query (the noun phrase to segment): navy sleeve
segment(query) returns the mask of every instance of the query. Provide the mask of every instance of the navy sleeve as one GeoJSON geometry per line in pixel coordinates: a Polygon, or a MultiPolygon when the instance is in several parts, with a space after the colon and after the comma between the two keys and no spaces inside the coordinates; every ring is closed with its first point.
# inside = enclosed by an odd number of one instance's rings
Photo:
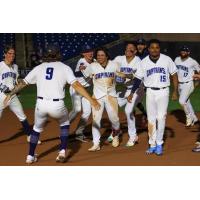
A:
{"type": "Polygon", "coordinates": [[[74,75],[77,77],[83,77],[83,73],[80,71],[76,72],[74,72],[74,75]]]}
{"type": "Polygon", "coordinates": [[[135,92],[139,87],[142,81],[139,79],[135,77],[133,82],[132,91],[130,92],[134,93],[135,93],[135,92]]]}

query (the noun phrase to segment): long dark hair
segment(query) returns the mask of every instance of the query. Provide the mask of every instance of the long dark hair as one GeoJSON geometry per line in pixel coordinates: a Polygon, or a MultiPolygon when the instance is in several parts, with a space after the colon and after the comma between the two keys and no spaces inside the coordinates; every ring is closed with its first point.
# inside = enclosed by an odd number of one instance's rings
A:
{"type": "Polygon", "coordinates": [[[110,59],[110,56],[107,48],[103,47],[100,47],[96,49],[94,54],[94,58],[97,59],[97,54],[99,51],[103,51],[105,54],[108,60],[110,59]]]}

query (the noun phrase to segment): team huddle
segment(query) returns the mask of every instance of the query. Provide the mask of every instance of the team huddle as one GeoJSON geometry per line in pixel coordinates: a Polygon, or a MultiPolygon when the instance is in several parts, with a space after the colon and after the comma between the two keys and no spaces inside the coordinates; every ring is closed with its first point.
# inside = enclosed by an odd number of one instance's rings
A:
{"type": "MultiPolygon", "coordinates": [[[[55,160],[62,163],[66,161],[67,155],[67,147],[70,123],[76,118],[77,114],[81,112],[81,117],[76,129],[76,139],[86,143],[87,139],[84,133],[90,115],[92,115],[92,130],[93,145],[87,150],[93,152],[101,150],[101,120],[105,109],[112,127],[112,130],[107,140],[115,148],[121,144],[119,138],[122,131],[120,130],[119,107],[124,107],[124,109],[127,121],[129,138],[126,144],[127,149],[135,146],[138,140],[135,115],[136,106],[141,111],[143,116],[141,122],[148,125],[149,148],[146,151],[147,154],[163,155],[163,139],[168,106],[170,95],[170,88],[173,88],[171,100],[178,100],[184,111],[186,120],[186,127],[192,126],[199,121],[194,111],[190,100],[190,96],[194,90],[194,80],[200,79],[200,66],[194,59],[190,57],[190,50],[186,45],[180,48],[179,56],[173,61],[169,56],[165,55],[160,52],[160,40],[153,39],[148,42],[148,48],[145,39],[140,39],[135,42],[131,41],[126,42],[124,55],[118,56],[112,60],[107,49],[103,47],[98,48],[94,50],[88,45],[83,46],[81,53],[82,58],[78,62],[74,72],[70,67],[60,61],[61,57],[59,47],[50,45],[45,49],[44,58],[44,62],[36,67],[23,79],[19,79],[18,68],[14,63],[15,53],[15,49],[11,46],[6,47],[4,53],[5,58],[0,64],[0,118],[4,109],[9,106],[12,112],[17,116],[23,127],[24,131],[27,135],[27,140],[29,143],[29,152],[25,162],[29,164],[37,162],[37,155],[35,152],[37,144],[41,144],[39,137],[44,128],[49,115],[58,121],[60,128],[60,145],[58,155],[55,160]],[[30,126],[17,95],[19,91],[31,84],[36,84],[37,88],[37,100],[35,108],[35,117],[33,129],[30,126]],[[73,108],[69,113],[64,103],[66,83],[70,85],[70,92],[73,108]],[[146,110],[141,102],[146,94],[146,110]],[[169,87],[172,80],[174,87],[169,87]],[[90,95],[91,87],[93,93],[90,95]]],[[[193,150],[199,153],[200,149],[200,145],[193,150]]]]}

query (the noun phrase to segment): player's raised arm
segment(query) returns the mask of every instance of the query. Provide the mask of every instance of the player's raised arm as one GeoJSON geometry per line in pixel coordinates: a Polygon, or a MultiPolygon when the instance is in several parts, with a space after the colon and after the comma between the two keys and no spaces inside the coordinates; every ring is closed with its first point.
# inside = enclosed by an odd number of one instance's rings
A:
{"type": "MultiPolygon", "coordinates": [[[[96,101],[98,100],[92,98],[86,90],[76,79],[71,68],[67,67],[66,69],[67,77],[67,81],[76,91],[77,92],[88,100],[93,107],[97,110],[101,109],[100,108],[100,104],[96,101]]],[[[90,72],[89,70],[86,72],[87,76],[90,76],[90,72]]],[[[86,71],[88,67],[89,69],[89,65],[86,69],[86,71]]]]}
{"type": "Polygon", "coordinates": [[[76,91],[77,92],[88,100],[93,107],[97,110],[101,109],[100,108],[100,105],[97,101],[96,99],[92,98],[82,85],[77,81],[76,80],[73,84],[72,82],[72,86],[76,91]]]}

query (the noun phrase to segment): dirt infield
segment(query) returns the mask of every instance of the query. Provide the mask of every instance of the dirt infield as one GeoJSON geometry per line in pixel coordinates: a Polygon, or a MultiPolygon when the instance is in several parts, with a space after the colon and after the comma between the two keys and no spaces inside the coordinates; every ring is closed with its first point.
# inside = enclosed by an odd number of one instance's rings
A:
{"type": "MultiPolygon", "coordinates": [[[[87,149],[93,144],[90,142],[84,144],[74,140],[72,135],[78,121],[78,118],[71,126],[70,132],[71,134],[69,144],[70,154],[67,162],[63,164],[57,164],[55,160],[57,153],[59,142],[59,128],[56,122],[50,119],[45,130],[42,134],[41,139],[43,143],[37,147],[37,152],[39,156],[39,161],[33,165],[52,166],[62,165],[71,166],[86,166],[90,165],[95,166],[136,166],[140,165],[147,166],[163,166],[161,165],[176,166],[182,165],[189,166],[200,166],[200,153],[194,153],[190,151],[192,149],[200,131],[198,125],[191,128],[185,128],[184,123],[184,115],[182,111],[179,110],[168,115],[166,127],[165,138],[166,142],[164,148],[164,155],[160,157],[153,155],[146,155],[145,151],[148,146],[147,141],[147,134],[146,130],[138,130],[139,136],[139,144],[138,144],[132,148],[126,148],[125,145],[128,140],[126,119],[123,113],[120,113],[120,119],[123,132],[120,147],[114,148],[102,141],[102,150],[98,152],[88,152],[87,149]]],[[[0,166],[21,166],[25,165],[25,158],[28,151],[28,145],[26,142],[26,138],[16,117],[7,109],[6,109],[0,122],[0,166]]],[[[103,121],[103,128],[101,129],[104,142],[110,131],[110,125],[105,114],[104,116],[103,121]]],[[[34,110],[26,110],[26,113],[30,122],[33,123],[34,110]]],[[[89,121],[86,134],[91,137],[91,130],[90,121],[89,121]]],[[[139,125],[140,115],[138,115],[138,123],[139,125]]],[[[200,118],[200,113],[198,115],[200,118]]]]}

